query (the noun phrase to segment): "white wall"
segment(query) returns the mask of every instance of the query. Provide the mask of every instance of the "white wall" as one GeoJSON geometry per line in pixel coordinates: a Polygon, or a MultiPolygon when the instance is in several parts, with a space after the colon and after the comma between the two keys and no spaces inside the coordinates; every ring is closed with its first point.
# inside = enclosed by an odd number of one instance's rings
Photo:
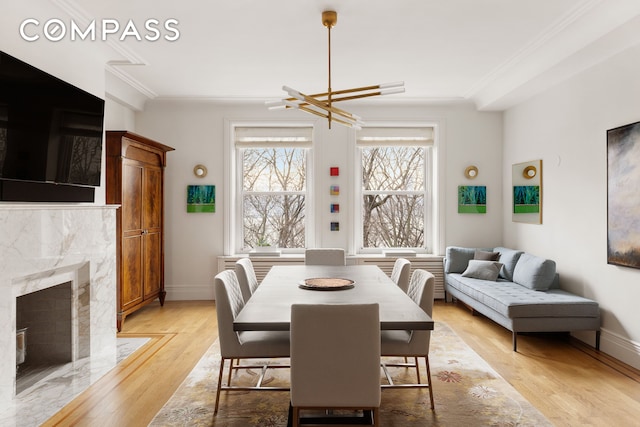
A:
{"type": "MultiPolygon", "coordinates": [[[[147,103],[144,111],[136,113],[136,132],[177,149],[169,154],[166,172],[166,197],[165,284],[169,299],[204,299],[213,297],[212,288],[213,277],[217,272],[216,257],[224,254],[223,237],[224,230],[223,213],[224,166],[225,123],[273,120],[316,121],[316,117],[293,111],[270,111],[262,104],[239,104],[202,102],[156,101],[147,103]],[[186,214],[186,186],[190,184],[216,184],[216,214],[186,214]],[[210,170],[205,179],[197,179],[191,170],[200,162],[210,170]]],[[[354,106],[350,109],[370,121],[438,122],[440,127],[440,150],[444,193],[441,198],[444,204],[442,211],[445,223],[442,253],[445,245],[498,245],[502,243],[501,147],[502,143],[502,113],[479,113],[469,104],[443,105],[416,105],[354,106]],[[488,213],[484,215],[457,214],[457,185],[486,185],[488,190],[488,213]],[[472,181],[464,179],[463,170],[470,164],[478,165],[480,176],[472,181]]],[[[319,120],[316,134],[315,165],[316,217],[318,230],[322,232],[315,246],[347,246],[349,212],[345,209],[350,199],[348,176],[349,131],[337,124],[329,131],[324,121],[319,120]],[[327,212],[330,201],[328,186],[334,182],[328,175],[330,166],[340,166],[341,173],[337,183],[341,187],[339,220],[341,224],[340,232],[328,232],[329,223],[333,218],[327,212]]]]}
{"type": "MultiPolygon", "coordinates": [[[[519,248],[535,254],[556,260],[562,288],[599,301],[603,317],[601,350],[636,367],[640,367],[640,318],[636,304],[640,297],[640,270],[607,265],[607,171],[606,130],[640,120],[640,81],[637,76],[640,62],[640,47],[635,47],[506,112],[504,119],[504,137],[503,190],[504,242],[506,246],[519,248]],[[511,184],[511,164],[536,159],[543,159],[543,225],[532,225],[510,222],[511,184]]],[[[593,334],[584,333],[580,337],[593,344],[593,334]]]]}
{"type": "MultiPolygon", "coordinates": [[[[107,130],[125,130],[135,132],[135,111],[108,97],[106,99],[105,106],[104,129],[107,130]]],[[[106,90],[109,90],[108,86],[106,90]]]]}

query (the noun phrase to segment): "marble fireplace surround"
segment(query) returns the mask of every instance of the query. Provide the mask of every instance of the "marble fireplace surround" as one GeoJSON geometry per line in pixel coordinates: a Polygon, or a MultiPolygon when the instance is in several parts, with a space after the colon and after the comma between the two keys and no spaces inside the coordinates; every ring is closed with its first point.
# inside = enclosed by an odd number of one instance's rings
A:
{"type": "Polygon", "coordinates": [[[116,325],[115,319],[116,301],[116,251],[115,247],[116,225],[115,213],[117,206],[82,205],[0,204],[0,327],[0,392],[0,408],[11,404],[15,397],[16,301],[19,296],[67,282],[72,282],[72,357],[74,361],[89,357],[91,362],[102,363],[106,360],[115,360],[117,356],[116,325]]]}

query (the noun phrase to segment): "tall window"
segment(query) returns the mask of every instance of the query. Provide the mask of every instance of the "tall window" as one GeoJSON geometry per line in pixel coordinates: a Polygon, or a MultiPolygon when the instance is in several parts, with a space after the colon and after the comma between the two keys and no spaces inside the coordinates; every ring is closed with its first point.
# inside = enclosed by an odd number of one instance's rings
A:
{"type": "Polygon", "coordinates": [[[432,222],[432,161],[433,131],[432,127],[418,128],[397,127],[399,128],[365,128],[357,133],[357,150],[360,161],[359,192],[360,215],[356,219],[360,249],[364,251],[376,249],[395,248],[407,248],[430,251],[433,243],[430,233],[432,222]]]}
{"type": "Polygon", "coordinates": [[[236,210],[239,214],[237,235],[238,245],[243,251],[264,246],[277,246],[284,249],[304,248],[306,244],[306,235],[308,216],[308,195],[309,181],[308,176],[311,153],[312,128],[302,127],[237,127],[235,131],[235,144],[237,164],[239,175],[237,182],[238,205],[236,210]]]}

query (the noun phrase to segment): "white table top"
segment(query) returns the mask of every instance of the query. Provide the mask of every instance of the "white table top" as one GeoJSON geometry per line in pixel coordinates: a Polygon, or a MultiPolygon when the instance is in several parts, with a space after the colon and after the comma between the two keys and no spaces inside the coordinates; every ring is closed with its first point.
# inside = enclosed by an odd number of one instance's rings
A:
{"type": "Polygon", "coordinates": [[[341,266],[318,266],[296,265],[294,266],[273,266],[269,272],[234,321],[234,331],[263,330],[289,330],[291,305],[295,303],[319,304],[326,303],[378,303],[380,307],[380,316],[381,330],[434,330],[434,321],[379,268],[373,265],[341,266]],[[355,281],[353,288],[342,290],[316,290],[300,289],[299,284],[305,279],[319,277],[342,278],[355,281]]]}

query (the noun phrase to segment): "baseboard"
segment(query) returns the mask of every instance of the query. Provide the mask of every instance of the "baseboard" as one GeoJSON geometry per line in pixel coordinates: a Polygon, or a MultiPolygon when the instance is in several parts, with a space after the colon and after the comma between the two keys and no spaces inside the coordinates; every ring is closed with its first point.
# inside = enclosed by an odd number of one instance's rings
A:
{"type": "Polygon", "coordinates": [[[174,301],[197,300],[215,300],[213,285],[181,285],[179,286],[165,286],[166,296],[166,300],[174,301]]]}
{"type": "MultiPolygon", "coordinates": [[[[603,328],[601,331],[600,346],[600,352],[605,354],[635,369],[640,370],[640,344],[619,335],[609,330],[603,328]]],[[[595,347],[595,333],[590,331],[574,331],[571,336],[580,341],[586,346],[595,347]]]]}
{"type": "Polygon", "coordinates": [[[640,344],[613,332],[603,328],[601,333],[600,350],[605,353],[626,364],[636,369],[640,369],[640,344]]]}
{"type": "Polygon", "coordinates": [[[640,383],[640,369],[636,368],[605,352],[596,350],[594,347],[579,339],[573,334],[570,340],[572,345],[599,361],[622,374],[639,383],[640,383]]]}

